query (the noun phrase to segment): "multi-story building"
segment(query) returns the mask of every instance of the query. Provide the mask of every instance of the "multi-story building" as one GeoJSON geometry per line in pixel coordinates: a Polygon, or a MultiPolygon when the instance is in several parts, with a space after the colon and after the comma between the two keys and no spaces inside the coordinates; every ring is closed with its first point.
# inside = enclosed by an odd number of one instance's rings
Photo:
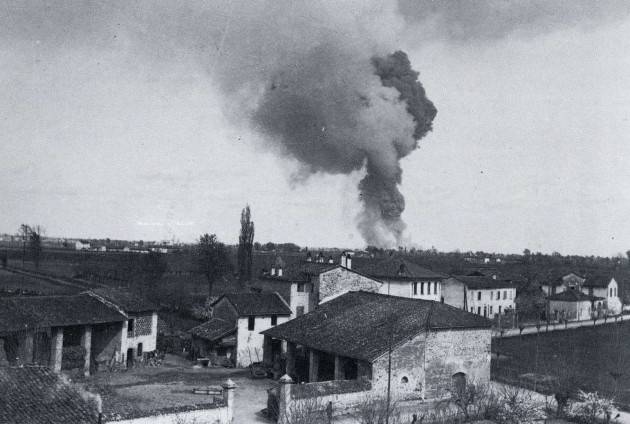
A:
{"type": "Polygon", "coordinates": [[[444,295],[445,303],[449,304],[475,314],[490,318],[506,313],[515,309],[516,285],[511,281],[497,278],[496,275],[488,276],[476,274],[478,275],[454,276],[447,279],[444,284],[444,295]]]}

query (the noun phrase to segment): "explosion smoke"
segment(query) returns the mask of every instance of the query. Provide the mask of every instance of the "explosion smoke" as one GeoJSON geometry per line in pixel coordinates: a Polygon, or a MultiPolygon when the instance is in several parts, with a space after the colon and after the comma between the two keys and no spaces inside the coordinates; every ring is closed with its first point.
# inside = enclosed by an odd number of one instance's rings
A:
{"type": "Polygon", "coordinates": [[[366,167],[366,175],[360,183],[359,188],[363,209],[358,219],[358,228],[368,245],[393,246],[400,242],[405,225],[401,218],[405,205],[404,198],[398,188],[402,175],[399,161],[419,146],[417,141],[429,131],[436,112],[434,105],[427,99],[424,88],[417,79],[419,74],[411,68],[407,55],[400,51],[384,57],[375,57],[363,64],[334,44],[328,44],[314,49],[299,61],[299,65],[279,72],[265,91],[253,118],[260,129],[282,143],[286,152],[299,160],[309,172],[346,173],[366,167]]]}

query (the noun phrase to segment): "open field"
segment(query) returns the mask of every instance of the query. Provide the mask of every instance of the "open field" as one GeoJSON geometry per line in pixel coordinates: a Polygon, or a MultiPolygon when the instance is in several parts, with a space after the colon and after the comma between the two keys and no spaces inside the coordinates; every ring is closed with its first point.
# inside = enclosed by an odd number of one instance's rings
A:
{"type": "Polygon", "coordinates": [[[42,279],[34,278],[5,270],[0,270],[0,291],[8,291],[8,292],[20,290],[35,294],[54,295],[62,295],[75,293],[79,290],[70,287],[48,281],[42,279]]]}
{"type": "Polygon", "coordinates": [[[531,374],[570,378],[575,388],[603,393],[614,397],[621,407],[630,411],[630,322],[622,322],[593,327],[500,339],[493,339],[492,348],[493,353],[492,372],[493,379],[515,383],[522,379],[524,374],[531,374]],[[500,357],[496,358],[498,352],[500,357]]]}

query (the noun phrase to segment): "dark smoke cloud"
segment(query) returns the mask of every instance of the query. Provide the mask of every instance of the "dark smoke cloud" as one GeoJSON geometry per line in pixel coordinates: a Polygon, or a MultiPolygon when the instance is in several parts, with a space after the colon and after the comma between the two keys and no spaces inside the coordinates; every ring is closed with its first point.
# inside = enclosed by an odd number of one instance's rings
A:
{"type": "Polygon", "coordinates": [[[367,58],[355,56],[332,41],[311,49],[299,58],[293,66],[282,66],[267,87],[253,116],[260,130],[281,144],[285,152],[299,160],[309,173],[322,172],[334,174],[346,174],[365,167],[366,175],[360,183],[359,188],[364,209],[359,218],[358,228],[369,245],[390,246],[400,242],[405,227],[401,217],[404,207],[404,198],[398,188],[402,174],[399,161],[418,147],[417,141],[430,130],[437,110],[426,97],[423,87],[417,80],[419,74],[412,70],[406,54],[400,51],[384,57],[367,58]]]}
{"type": "Polygon", "coordinates": [[[400,10],[408,24],[415,27],[416,37],[444,39],[458,42],[494,40],[513,35],[525,36],[529,37],[569,28],[577,28],[588,29],[627,18],[630,14],[630,2],[625,0],[446,0],[399,0],[400,10]]]}

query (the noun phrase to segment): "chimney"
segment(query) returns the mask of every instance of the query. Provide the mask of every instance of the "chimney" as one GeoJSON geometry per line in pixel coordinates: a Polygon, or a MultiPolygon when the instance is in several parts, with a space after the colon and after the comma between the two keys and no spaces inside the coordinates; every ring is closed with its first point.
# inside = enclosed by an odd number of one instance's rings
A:
{"type": "Polygon", "coordinates": [[[270,271],[270,275],[273,276],[277,273],[276,272],[275,266],[272,266],[270,271]]]}
{"type": "Polygon", "coordinates": [[[283,271],[282,267],[279,267],[277,271],[277,275],[280,277],[282,277],[283,273],[283,271]]]}
{"type": "Polygon", "coordinates": [[[352,269],[352,257],[349,253],[346,257],[346,268],[351,269],[352,269]]]}
{"type": "Polygon", "coordinates": [[[334,260],[332,256],[329,256],[328,262],[329,264],[333,264],[334,262],[334,260]]]}
{"type": "Polygon", "coordinates": [[[312,262],[312,256],[310,252],[308,252],[306,256],[306,261],[308,262],[312,262]]]}
{"type": "Polygon", "coordinates": [[[341,254],[340,260],[340,264],[342,267],[346,267],[347,265],[347,261],[346,254],[345,252],[341,254]]]}

